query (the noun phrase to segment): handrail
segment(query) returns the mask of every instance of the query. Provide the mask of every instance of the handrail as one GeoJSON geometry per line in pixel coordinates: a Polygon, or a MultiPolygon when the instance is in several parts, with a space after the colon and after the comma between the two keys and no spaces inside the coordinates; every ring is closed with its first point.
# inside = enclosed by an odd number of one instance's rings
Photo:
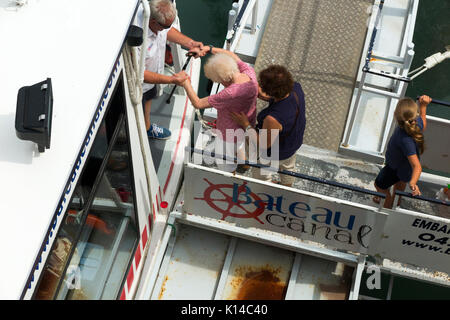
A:
{"type": "Polygon", "coordinates": [[[437,204],[446,206],[450,206],[450,202],[448,201],[440,200],[426,197],[422,196],[414,196],[410,193],[409,193],[402,191],[396,190],[395,193],[396,195],[403,196],[410,198],[421,200],[437,204]]]}
{"type": "Polygon", "coordinates": [[[369,64],[373,52],[373,48],[376,36],[377,30],[377,26],[379,22],[381,16],[381,12],[383,8],[384,2],[384,0],[380,0],[380,4],[378,6],[378,10],[374,25],[375,26],[372,32],[371,39],[369,43],[368,49],[366,57],[365,64],[363,70],[365,69],[369,69],[368,63],[369,64]]]}
{"type": "Polygon", "coordinates": [[[253,167],[260,168],[264,168],[268,170],[276,173],[283,174],[291,176],[298,178],[329,185],[349,190],[380,197],[381,199],[386,197],[384,193],[382,193],[366,189],[352,186],[337,182],[327,180],[306,175],[291,171],[286,170],[282,170],[276,169],[267,165],[250,162],[251,161],[238,159],[235,157],[231,157],[224,155],[216,154],[215,152],[211,152],[190,147],[186,147],[185,150],[200,154],[204,154],[213,158],[231,161],[236,162],[241,162],[253,167]]]}
{"type": "Polygon", "coordinates": [[[240,9],[237,17],[233,26],[233,30],[234,32],[233,37],[235,34],[237,33],[235,33],[240,24],[242,17],[248,5],[249,1],[250,0],[244,0],[244,1],[241,8],[240,9]]]}
{"type": "MultiPolygon", "coordinates": [[[[450,102],[448,102],[440,100],[432,99],[431,103],[432,103],[444,106],[450,107],[450,102]]],[[[420,96],[418,96],[417,95],[416,100],[419,100],[420,96]]]]}
{"type": "Polygon", "coordinates": [[[412,79],[408,77],[404,77],[399,75],[396,75],[386,71],[379,70],[375,70],[371,69],[368,67],[364,66],[362,70],[364,72],[383,77],[388,78],[395,80],[397,80],[408,83],[412,81],[412,79]]]}
{"type": "MultiPolygon", "coordinates": [[[[373,53],[373,49],[378,29],[377,27],[381,18],[381,14],[384,4],[384,0],[380,0],[378,7],[377,15],[374,24],[375,26],[372,31],[371,37],[368,48],[364,66],[363,65],[362,72],[371,74],[407,83],[411,82],[411,78],[407,76],[402,76],[379,70],[370,69],[369,64],[371,60],[373,53]]],[[[409,56],[411,60],[407,60],[411,63],[413,52],[407,51],[407,56],[409,56]]],[[[412,42],[412,33],[411,31],[408,38],[408,42],[412,42]]],[[[408,30],[405,31],[408,32],[408,30]]]]}
{"type": "Polygon", "coordinates": [[[242,4],[237,13],[237,17],[234,19],[234,23],[232,27],[228,30],[227,35],[225,39],[225,44],[224,48],[231,51],[234,51],[234,47],[236,43],[236,36],[240,34],[245,27],[245,23],[246,23],[249,17],[249,10],[257,6],[256,0],[244,0],[242,4]],[[245,20],[243,25],[242,20],[245,20]]]}

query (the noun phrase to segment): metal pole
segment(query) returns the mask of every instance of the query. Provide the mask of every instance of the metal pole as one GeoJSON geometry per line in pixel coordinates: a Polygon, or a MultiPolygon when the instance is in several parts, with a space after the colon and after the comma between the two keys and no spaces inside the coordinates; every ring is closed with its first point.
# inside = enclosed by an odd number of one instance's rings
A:
{"type": "Polygon", "coordinates": [[[234,10],[237,14],[239,11],[239,4],[238,2],[234,2],[232,5],[232,10],[234,10]]]}
{"type": "MultiPolygon", "coordinates": [[[[226,37],[226,49],[229,50],[230,50],[231,42],[232,37],[233,39],[234,32],[233,27],[237,17],[237,12],[233,9],[229,11],[228,20],[228,29],[226,37]]],[[[235,4],[234,2],[233,5],[235,4]]]]}
{"type": "MultiPolygon", "coordinates": [[[[191,59],[193,55],[191,54],[190,54],[187,59],[182,69],[182,71],[185,71],[187,67],[188,63],[189,65],[190,59],[191,59]]],[[[174,85],[174,86],[167,100],[166,101],[167,104],[169,104],[172,96],[173,95],[175,90],[177,86],[178,85],[174,85]]]]}
{"type": "Polygon", "coordinates": [[[258,9],[258,1],[256,0],[254,5],[253,7],[252,16],[251,33],[251,34],[255,34],[256,32],[257,21],[258,9]]]}
{"type": "MultiPolygon", "coordinates": [[[[407,51],[405,58],[404,66],[404,70],[409,70],[411,66],[413,58],[415,54],[414,50],[412,49],[411,49],[407,51]]],[[[408,82],[399,83],[400,87],[401,85],[400,97],[404,97],[405,96],[408,85],[408,82]]],[[[408,71],[404,72],[404,76],[406,75],[407,77],[407,72],[408,71]]]]}

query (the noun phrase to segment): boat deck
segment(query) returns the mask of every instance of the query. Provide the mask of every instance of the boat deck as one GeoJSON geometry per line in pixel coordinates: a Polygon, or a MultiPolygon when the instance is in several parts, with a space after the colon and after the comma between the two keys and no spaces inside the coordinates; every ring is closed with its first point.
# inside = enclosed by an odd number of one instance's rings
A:
{"type": "MultiPolygon", "coordinates": [[[[304,137],[304,143],[312,146],[330,150],[337,151],[342,137],[357,74],[362,50],[367,32],[368,10],[374,2],[369,0],[348,1],[340,1],[338,5],[334,0],[311,1],[289,0],[274,0],[254,68],[257,72],[272,64],[280,64],[285,66],[292,72],[294,79],[301,84],[305,93],[307,125],[304,137]],[[330,132],[336,133],[330,136],[330,132]]],[[[262,102],[257,108],[263,108],[262,102]]]]}

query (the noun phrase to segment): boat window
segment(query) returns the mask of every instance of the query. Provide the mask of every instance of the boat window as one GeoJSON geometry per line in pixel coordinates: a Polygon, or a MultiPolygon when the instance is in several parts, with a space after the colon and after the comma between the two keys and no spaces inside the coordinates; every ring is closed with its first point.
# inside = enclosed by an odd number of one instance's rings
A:
{"type": "Polygon", "coordinates": [[[120,78],[105,116],[99,128],[91,150],[64,217],[43,271],[34,298],[38,299],[114,299],[119,296],[138,241],[139,236],[134,197],[134,186],[125,109],[124,92],[122,80],[120,78]]]}

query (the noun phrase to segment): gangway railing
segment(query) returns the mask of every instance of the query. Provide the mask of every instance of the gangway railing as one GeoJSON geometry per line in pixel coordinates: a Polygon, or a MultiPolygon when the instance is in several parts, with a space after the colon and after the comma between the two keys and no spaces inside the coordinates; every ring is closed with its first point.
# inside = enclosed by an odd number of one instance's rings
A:
{"type": "MultiPolygon", "coordinates": [[[[396,190],[395,193],[395,195],[400,196],[402,196],[414,199],[425,201],[427,202],[445,206],[450,206],[450,202],[448,201],[440,200],[435,198],[431,198],[419,195],[415,196],[414,196],[410,193],[409,193],[402,191],[396,190]]],[[[395,200],[394,198],[394,202],[395,204],[395,200]]]]}
{"type": "Polygon", "coordinates": [[[239,4],[239,1],[235,1],[232,5],[232,9],[229,11],[228,30],[226,37],[226,49],[233,51],[238,43],[234,40],[239,38],[240,33],[247,27],[245,24],[249,17],[250,13],[252,14],[252,20],[250,29],[252,34],[256,32],[257,10],[257,0],[243,0],[242,5],[239,4]]]}
{"type": "MultiPolygon", "coordinates": [[[[232,8],[229,12],[228,23],[228,29],[225,40],[223,48],[228,50],[234,52],[239,42],[240,37],[243,31],[248,28],[250,29],[253,34],[256,30],[256,26],[258,10],[258,0],[241,0],[232,4],[232,8]],[[247,22],[249,19],[251,15],[251,23],[250,27],[247,26],[247,22]]],[[[214,83],[211,90],[211,94],[215,94],[219,91],[220,85],[219,83],[214,83]]],[[[199,116],[199,112],[197,112],[197,116],[199,116]]],[[[199,118],[201,119],[201,115],[199,118]]]]}
{"type": "MultiPolygon", "coordinates": [[[[387,196],[383,193],[338,182],[324,179],[307,175],[292,171],[278,169],[265,164],[255,163],[247,160],[243,160],[225,155],[217,154],[217,153],[190,147],[186,147],[186,152],[192,151],[193,153],[205,155],[212,158],[217,159],[234,162],[235,163],[243,164],[260,169],[265,169],[272,172],[286,175],[301,179],[324,184],[340,188],[373,196],[377,196],[383,199],[387,196]]],[[[450,206],[450,202],[422,196],[414,196],[410,193],[402,191],[396,190],[395,195],[402,196],[427,202],[446,206],[450,206]]],[[[444,102],[444,105],[450,105],[449,103],[444,102]]],[[[190,160],[190,157],[186,158],[190,160]]],[[[382,203],[380,200],[380,206],[382,203]]]]}
{"type": "MultiPolygon", "coordinates": [[[[412,37],[413,33],[409,32],[407,40],[403,46],[401,51],[404,52],[406,49],[406,54],[404,57],[398,56],[390,56],[383,54],[374,52],[374,46],[381,19],[381,15],[384,3],[384,0],[381,0],[379,4],[377,13],[376,15],[375,28],[373,29],[364,65],[362,69],[363,77],[360,82],[359,91],[363,90],[376,93],[380,93],[381,92],[364,86],[366,73],[370,73],[379,76],[401,81],[407,83],[411,81],[407,73],[404,72],[400,74],[392,73],[369,67],[369,63],[373,62],[378,64],[391,66],[403,69],[409,69],[411,65],[414,54],[413,48],[412,37]]],[[[419,3],[415,2],[410,6],[409,11],[413,10],[419,3]]],[[[402,93],[406,92],[406,87],[402,86],[402,93]]],[[[407,30],[411,23],[409,19],[407,25],[407,30]]],[[[355,101],[359,103],[359,100],[355,101]]]]}
{"type": "MultiPolygon", "coordinates": [[[[431,103],[434,104],[436,104],[444,106],[450,107],[450,102],[447,102],[442,100],[432,99],[431,103]]],[[[419,100],[420,96],[418,96],[417,95],[416,100],[419,100]]]]}
{"type": "MultiPolygon", "coordinates": [[[[205,155],[212,158],[217,159],[229,161],[236,163],[248,165],[255,168],[264,169],[271,171],[275,173],[282,174],[290,176],[297,178],[319,183],[328,185],[340,188],[373,196],[377,196],[384,199],[386,197],[384,193],[379,192],[342,183],[338,182],[315,177],[307,175],[292,171],[278,169],[268,165],[256,163],[246,160],[242,160],[235,157],[231,157],[226,155],[217,154],[217,153],[190,147],[186,147],[186,152],[192,151],[194,153],[205,155]]],[[[190,159],[190,157],[186,157],[186,159],[190,159]]]]}

